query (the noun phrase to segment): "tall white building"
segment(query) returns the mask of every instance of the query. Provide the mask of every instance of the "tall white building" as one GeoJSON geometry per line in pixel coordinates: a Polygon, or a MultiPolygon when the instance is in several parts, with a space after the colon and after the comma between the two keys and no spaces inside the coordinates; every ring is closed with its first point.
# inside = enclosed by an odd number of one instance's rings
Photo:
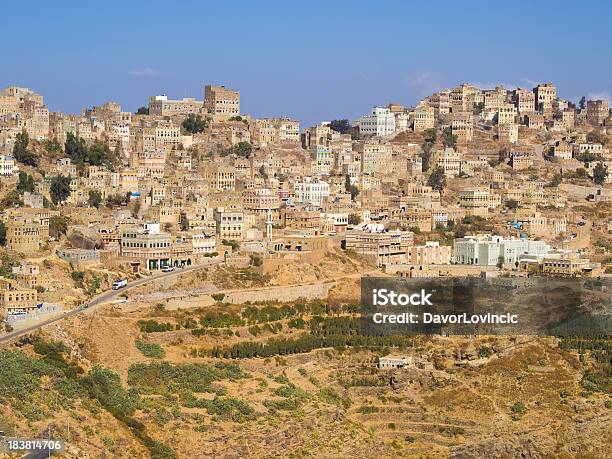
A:
{"type": "Polygon", "coordinates": [[[455,239],[454,244],[454,262],[458,264],[471,265],[494,266],[500,262],[505,263],[514,263],[520,260],[523,255],[528,255],[545,256],[550,250],[550,246],[543,241],[538,240],[520,239],[512,238],[507,240],[501,236],[467,236],[467,237],[455,239]]]}
{"type": "Polygon", "coordinates": [[[370,135],[383,136],[394,134],[396,129],[395,121],[395,117],[388,108],[380,107],[374,107],[371,114],[369,115],[362,116],[358,121],[359,128],[361,133],[370,135]]]}
{"type": "Polygon", "coordinates": [[[303,182],[296,182],[294,186],[295,190],[296,201],[300,203],[310,204],[320,206],[322,202],[322,200],[330,194],[330,190],[329,183],[317,180],[307,176],[303,182]]]}

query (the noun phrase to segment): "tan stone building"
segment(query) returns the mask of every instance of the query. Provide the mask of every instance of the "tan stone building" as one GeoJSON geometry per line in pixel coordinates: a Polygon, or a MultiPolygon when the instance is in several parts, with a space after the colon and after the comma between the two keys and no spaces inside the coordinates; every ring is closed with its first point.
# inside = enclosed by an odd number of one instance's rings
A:
{"type": "Polygon", "coordinates": [[[236,172],[233,166],[222,164],[205,164],[204,178],[208,181],[209,189],[211,190],[220,191],[235,190],[236,176],[236,172]]]}
{"type": "Polygon", "coordinates": [[[550,114],[552,116],[553,103],[557,97],[557,90],[555,86],[551,83],[547,83],[543,84],[539,84],[534,90],[536,107],[538,111],[539,111],[546,116],[550,114]]]}
{"type": "Polygon", "coordinates": [[[517,108],[519,114],[534,112],[536,109],[535,96],[534,91],[518,87],[513,91],[512,98],[513,102],[517,108]]]}
{"type": "Polygon", "coordinates": [[[469,142],[473,140],[473,116],[471,112],[458,112],[452,114],[452,125],[451,123],[452,134],[457,136],[457,140],[460,142],[469,142]]]}
{"type": "Polygon", "coordinates": [[[603,125],[605,120],[609,117],[609,104],[607,100],[589,100],[587,103],[587,122],[593,126],[599,126],[603,125]]]}
{"type": "Polygon", "coordinates": [[[511,123],[513,124],[502,124],[497,126],[498,138],[500,142],[516,143],[518,141],[519,131],[517,124],[511,123]]]}
{"type": "Polygon", "coordinates": [[[0,310],[3,314],[0,315],[13,314],[19,314],[32,312],[36,310],[38,301],[37,296],[37,291],[32,288],[21,287],[15,280],[2,277],[0,277],[0,310]]]}
{"type": "Polygon", "coordinates": [[[497,118],[497,125],[514,124],[516,121],[517,111],[516,107],[512,104],[508,104],[504,103],[498,107],[497,118]]]}
{"type": "Polygon", "coordinates": [[[434,109],[430,107],[424,106],[415,108],[414,115],[413,128],[414,132],[421,132],[435,127],[435,122],[434,109]]]}
{"type": "Polygon", "coordinates": [[[180,100],[171,100],[165,95],[159,95],[149,97],[149,115],[166,116],[186,116],[189,114],[196,114],[200,113],[203,107],[203,102],[199,101],[194,98],[184,98],[180,100]]]}
{"type": "Polygon", "coordinates": [[[213,116],[213,119],[225,119],[240,115],[240,96],[239,92],[220,86],[206,85],[204,92],[204,108],[205,112],[213,116]]]}

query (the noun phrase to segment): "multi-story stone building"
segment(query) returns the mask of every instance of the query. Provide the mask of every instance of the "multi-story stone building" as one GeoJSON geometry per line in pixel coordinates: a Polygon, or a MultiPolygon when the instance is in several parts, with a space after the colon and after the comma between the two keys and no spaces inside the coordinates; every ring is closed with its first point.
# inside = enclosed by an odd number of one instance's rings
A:
{"type": "Polygon", "coordinates": [[[204,172],[204,177],[207,181],[210,190],[221,191],[230,191],[235,189],[236,177],[236,172],[233,166],[222,164],[206,164],[204,172]]]}
{"type": "Polygon", "coordinates": [[[387,264],[397,264],[406,262],[406,256],[408,248],[412,245],[413,237],[413,233],[406,231],[399,231],[379,232],[360,229],[348,229],[345,234],[345,248],[354,252],[362,256],[370,257],[376,262],[377,266],[381,267],[387,264]]]}
{"type": "Polygon", "coordinates": [[[435,127],[435,118],[434,109],[430,107],[424,106],[415,108],[414,115],[413,128],[414,132],[421,132],[435,127]]]}
{"type": "Polygon", "coordinates": [[[46,209],[22,208],[17,208],[13,209],[7,209],[4,214],[4,220],[6,227],[6,247],[10,250],[20,253],[27,254],[31,254],[36,253],[49,238],[49,220],[51,216],[59,214],[59,212],[46,209]]]}
{"type": "Polygon", "coordinates": [[[539,84],[534,90],[536,107],[541,113],[545,115],[552,114],[553,103],[557,97],[557,90],[555,86],[551,83],[547,83],[543,84],[539,84]]]}
{"type": "Polygon", "coordinates": [[[220,86],[206,85],[204,92],[204,109],[206,113],[212,115],[213,119],[225,119],[240,115],[240,96],[239,92],[220,86]]]}
{"type": "Polygon", "coordinates": [[[513,124],[516,122],[517,110],[513,104],[509,104],[503,103],[498,107],[497,116],[497,124],[500,125],[509,124],[513,124]]]}
{"type": "Polygon", "coordinates": [[[163,95],[151,96],[149,99],[149,115],[166,116],[186,116],[189,114],[197,114],[201,112],[204,106],[203,101],[199,101],[194,98],[184,98],[180,100],[170,100],[164,93],[163,95]]]}
{"type": "Polygon", "coordinates": [[[37,296],[37,292],[34,288],[22,287],[15,280],[2,277],[0,277],[0,311],[1,315],[23,314],[32,312],[36,310],[38,302],[37,296]]]}
{"type": "Polygon", "coordinates": [[[244,214],[242,211],[234,210],[227,210],[224,208],[218,208],[214,210],[214,219],[216,223],[216,231],[217,237],[221,240],[242,240],[243,238],[245,228],[244,223],[244,214]]]}
{"type": "Polygon", "coordinates": [[[457,140],[460,142],[469,142],[473,140],[473,116],[471,112],[458,112],[452,114],[452,125],[451,123],[452,134],[457,136],[457,140]]]}
{"type": "Polygon", "coordinates": [[[509,124],[502,124],[497,126],[497,132],[498,138],[500,142],[515,143],[518,141],[518,137],[519,133],[518,125],[513,123],[509,124]]]}
{"type": "Polygon", "coordinates": [[[304,131],[301,135],[301,139],[302,147],[306,149],[315,146],[319,145],[324,146],[329,146],[332,138],[332,131],[329,123],[322,123],[322,124],[307,128],[304,131]]]}
{"type": "Polygon", "coordinates": [[[452,246],[443,246],[437,241],[427,241],[425,245],[411,246],[408,248],[407,259],[407,264],[420,265],[443,264],[451,264],[452,246]]]}
{"type": "Polygon", "coordinates": [[[520,114],[534,112],[536,109],[535,96],[534,91],[518,87],[513,91],[512,100],[520,114]]]}
{"type": "Polygon", "coordinates": [[[172,265],[172,236],[160,230],[160,224],[156,222],[147,222],[140,226],[127,227],[121,231],[119,249],[120,247],[119,255],[131,262],[135,271],[141,268],[149,271],[156,270],[172,265]]]}
{"type": "Polygon", "coordinates": [[[493,209],[501,205],[501,199],[498,195],[490,193],[488,190],[482,189],[469,189],[460,191],[459,196],[459,206],[464,209],[468,215],[474,215],[485,216],[489,213],[489,209],[493,209]]]}
{"type": "Polygon", "coordinates": [[[609,114],[609,104],[607,100],[588,100],[587,103],[587,122],[593,126],[600,126],[604,124],[604,121],[608,118],[609,114]]]}

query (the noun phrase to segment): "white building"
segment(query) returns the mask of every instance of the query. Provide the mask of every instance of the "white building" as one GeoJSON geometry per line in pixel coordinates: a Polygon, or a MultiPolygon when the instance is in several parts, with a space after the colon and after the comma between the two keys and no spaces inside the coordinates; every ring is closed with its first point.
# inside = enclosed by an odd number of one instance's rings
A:
{"type": "Polygon", "coordinates": [[[196,233],[192,234],[192,239],[193,251],[194,255],[198,255],[211,254],[217,251],[216,244],[216,239],[214,236],[210,236],[203,233],[196,233]]]}
{"type": "Polygon", "coordinates": [[[13,176],[19,172],[19,168],[16,164],[14,159],[12,156],[4,155],[0,155],[0,176],[6,177],[13,176]]]}
{"type": "Polygon", "coordinates": [[[296,182],[294,186],[295,191],[296,201],[300,203],[310,204],[320,206],[324,198],[330,195],[330,188],[328,182],[319,181],[307,176],[303,182],[296,182]]]}
{"type": "Polygon", "coordinates": [[[388,108],[380,107],[374,107],[371,114],[369,115],[362,116],[358,121],[359,128],[361,133],[370,135],[383,136],[394,134],[396,129],[395,121],[395,117],[388,108]]]}
{"type": "Polygon", "coordinates": [[[505,239],[501,236],[469,236],[462,238],[455,239],[454,246],[454,261],[456,264],[490,266],[494,266],[501,262],[505,264],[518,262],[524,255],[531,255],[542,256],[547,254],[550,250],[550,246],[543,241],[511,238],[512,239],[505,239]]]}

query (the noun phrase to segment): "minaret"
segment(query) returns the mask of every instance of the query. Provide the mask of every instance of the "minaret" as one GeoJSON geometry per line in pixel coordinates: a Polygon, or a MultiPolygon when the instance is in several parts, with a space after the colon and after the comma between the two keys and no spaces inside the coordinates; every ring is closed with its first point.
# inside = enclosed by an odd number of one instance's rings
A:
{"type": "Polygon", "coordinates": [[[272,214],[271,210],[268,210],[266,224],[266,237],[268,241],[272,241],[272,229],[273,223],[272,214]]]}

